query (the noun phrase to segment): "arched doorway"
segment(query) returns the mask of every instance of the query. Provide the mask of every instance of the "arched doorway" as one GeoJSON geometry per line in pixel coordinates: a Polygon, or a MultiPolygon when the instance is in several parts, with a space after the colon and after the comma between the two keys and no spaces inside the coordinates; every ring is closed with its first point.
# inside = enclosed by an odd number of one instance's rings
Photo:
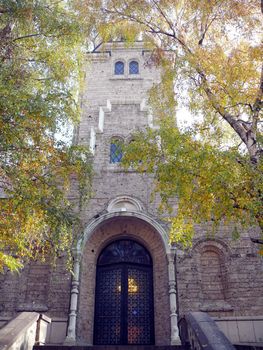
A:
{"type": "Polygon", "coordinates": [[[94,344],[99,345],[147,345],[154,344],[154,325],[152,265],[152,260],[148,251],[140,244],[134,240],[126,239],[119,239],[106,246],[99,256],[97,263],[96,290],[94,327],[94,344]]]}

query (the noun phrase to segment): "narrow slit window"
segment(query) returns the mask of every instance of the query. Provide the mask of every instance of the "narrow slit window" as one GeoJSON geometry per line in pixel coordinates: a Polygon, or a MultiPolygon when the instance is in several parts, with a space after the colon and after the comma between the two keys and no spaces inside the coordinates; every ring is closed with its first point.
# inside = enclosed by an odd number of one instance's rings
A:
{"type": "Polygon", "coordinates": [[[114,71],[115,75],[123,75],[124,73],[124,63],[121,61],[119,61],[115,63],[115,69],[114,71]]]}
{"type": "Polygon", "coordinates": [[[123,155],[123,151],[122,142],[121,140],[113,140],[111,141],[110,150],[110,163],[117,163],[121,161],[123,155]]]}
{"type": "Polygon", "coordinates": [[[129,74],[139,74],[139,65],[137,61],[131,61],[129,64],[129,74]]]}

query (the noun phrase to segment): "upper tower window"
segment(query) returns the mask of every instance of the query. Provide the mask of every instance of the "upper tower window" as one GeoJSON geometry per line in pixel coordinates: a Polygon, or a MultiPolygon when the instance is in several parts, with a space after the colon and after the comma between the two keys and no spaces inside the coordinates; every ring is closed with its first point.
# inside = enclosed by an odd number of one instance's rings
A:
{"type": "Polygon", "coordinates": [[[114,71],[115,75],[123,75],[124,73],[124,63],[122,61],[118,61],[115,63],[115,67],[114,71]]]}
{"type": "Polygon", "coordinates": [[[137,61],[131,61],[129,64],[129,74],[139,74],[139,65],[137,61]]]}
{"type": "Polygon", "coordinates": [[[110,163],[117,163],[121,161],[123,154],[123,149],[122,144],[123,146],[123,141],[120,139],[113,139],[111,140],[110,151],[110,163]]]}

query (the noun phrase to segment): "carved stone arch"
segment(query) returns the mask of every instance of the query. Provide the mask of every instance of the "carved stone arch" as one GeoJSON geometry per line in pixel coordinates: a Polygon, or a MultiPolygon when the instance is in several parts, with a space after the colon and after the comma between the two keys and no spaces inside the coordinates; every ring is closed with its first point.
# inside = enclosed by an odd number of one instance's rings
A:
{"type": "Polygon", "coordinates": [[[114,218],[123,217],[132,218],[136,218],[150,225],[156,232],[160,237],[164,246],[166,252],[169,253],[170,249],[169,240],[169,235],[167,229],[162,226],[159,222],[154,219],[149,215],[143,212],[138,212],[121,211],[117,212],[114,212],[101,215],[95,218],[89,222],[84,231],[82,235],[78,239],[76,247],[77,251],[81,252],[86,243],[93,233],[93,232],[101,226],[108,220],[114,218]]]}
{"type": "Polygon", "coordinates": [[[128,135],[125,139],[126,144],[129,144],[134,141],[134,136],[132,135],[128,135]]]}
{"type": "Polygon", "coordinates": [[[115,135],[111,135],[109,139],[109,141],[114,140],[119,140],[123,142],[124,142],[125,138],[124,139],[123,135],[117,134],[113,134],[115,135]]]}
{"type": "Polygon", "coordinates": [[[115,134],[113,135],[111,135],[108,140],[109,145],[110,144],[115,141],[117,141],[124,144],[125,142],[125,137],[124,139],[123,135],[115,134]]]}
{"type": "Polygon", "coordinates": [[[221,253],[222,254],[224,254],[225,258],[226,258],[232,255],[232,250],[225,242],[221,240],[216,238],[210,239],[205,238],[197,241],[193,246],[193,251],[201,252],[200,251],[209,245],[210,245],[217,248],[221,253]]]}
{"type": "Polygon", "coordinates": [[[129,58],[127,62],[128,62],[128,64],[133,61],[135,61],[139,63],[140,65],[141,62],[139,57],[137,55],[136,57],[134,56],[130,58],[129,58]]]}
{"type": "Polygon", "coordinates": [[[107,207],[107,211],[109,212],[130,211],[136,212],[141,211],[143,210],[143,206],[139,200],[133,197],[126,195],[122,195],[124,196],[119,196],[111,200],[110,201],[107,207]]]}
{"type": "Polygon", "coordinates": [[[115,64],[115,63],[120,61],[124,63],[125,65],[126,61],[123,57],[118,57],[113,60],[113,64],[115,64]]]}
{"type": "Polygon", "coordinates": [[[92,345],[94,305],[95,296],[96,264],[99,252],[111,240],[115,240],[121,238],[133,239],[143,245],[151,254],[153,265],[154,302],[155,336],[156,345],[167,344],[176,344],[179,340],[178,336],[175,277],[174,262],[175,250],[170,247],[168,231],[166,226],[162,226],[159,222],[149,215],[141,211],[135,212],[120,211],[100,215],[91,220],[82,234],[79,238],[74,251],[74,273],[71,288],[71,297],[67,337],[65,343],[75,344],[77,337],[88,344],[92,345]]]}

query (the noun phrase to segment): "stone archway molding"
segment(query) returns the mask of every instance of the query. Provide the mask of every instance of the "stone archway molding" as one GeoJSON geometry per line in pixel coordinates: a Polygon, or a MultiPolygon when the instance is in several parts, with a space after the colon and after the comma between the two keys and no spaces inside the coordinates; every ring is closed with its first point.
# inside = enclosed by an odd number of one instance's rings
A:
{"type": "Polygon", "coordinates": [[[132,211],[139,212],[143,211],[143,209],[142,205],[139,200],[133,197],[129,196],[118,196],[110,201],[108,205],[107,210],[109,213],[113,212],[128,211],[132,211]]]}
{"type": "Polygon", "coordinates": [[[175,269],[174,263],[175,255],[175,248],[170,246],[168,233],[162,225],[148,214],[141,212],[121,211],[119,212],[114,212],[98,215],[89,222],[83,233],[79,238],[75,247],[72,251],[74,260],[73,271],[73,276],[71,286],[71,295],[70,302],[69,319],[66,338],[64,343],[65,345],[76,344],[76,330],[77,312],[79,288],[80,268],[82,252],[86,244],[96,229],[97,229],[110,219],[121,217],[134,218],[147,223],[158,233],[163,243],[164,248],[166,252],[168,260],[169,288],[170,302],[170,308],[171,312],[170,316],[171,324],[171,345],[180,344],[179,334],[177,324],[177,314],[176,292],[175,269]]]}
{"type": "Polygon", "coordinates": [[[137,212],[127,211],[121,211],[117,212],[114,212],[103,214],[91,220],[85,229],[82,236],[78,240],[76,246],[76,250],[81,254],[84,247],[91,236],[96,229],[107,221],[113,218],[124,217],[130,218],[132,217],[143,221],[147,223],[154,228],[156,232],[160,235],[167,254],[170,252],[169,237],[167,232],[161,224],[154,219],[149,215],[145,213],[136,211],[137,212]]]}

